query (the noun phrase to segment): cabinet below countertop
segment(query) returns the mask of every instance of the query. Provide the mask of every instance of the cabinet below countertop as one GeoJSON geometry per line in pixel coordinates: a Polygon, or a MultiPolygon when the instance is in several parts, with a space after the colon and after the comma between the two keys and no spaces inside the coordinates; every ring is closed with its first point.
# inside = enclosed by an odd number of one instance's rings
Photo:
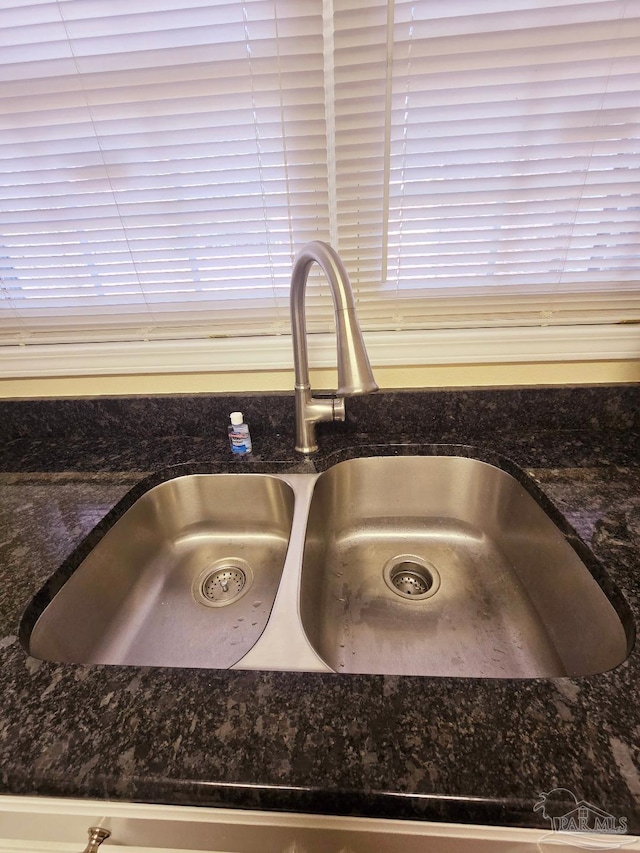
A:
{"type": "MultiPolygon", "coordinates": [[[[116,847],[120,853],[203,851],[210,853],[362,853],[497,853],[533,853],[561,843],[566,852],[583,850],[586,836],[575,843],[569,835],[529,829],[268,812],[91,801],[72,799],[2,796],[0,800],[0,853],[67,853],[71,850],[81,851],[87,842],[90,828],[97,827],[108,830],[111,834],[98,848],[101,853],[109,853],[109,848],[116,847]]],[[[628,836],[601,836],[602,848],[610,849],[615,842],[629,851],[640,851],[640,838],[628,836]]]]}

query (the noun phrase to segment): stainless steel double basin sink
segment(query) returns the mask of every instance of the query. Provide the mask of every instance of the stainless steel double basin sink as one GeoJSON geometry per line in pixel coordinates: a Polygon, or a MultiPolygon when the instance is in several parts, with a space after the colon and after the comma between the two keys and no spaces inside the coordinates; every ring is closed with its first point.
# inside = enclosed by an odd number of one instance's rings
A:
{"type": "Polygon", "coordinates": [[[497,466],[464,455],[366,457],[342,461],[320,474],[192,474],[168,480],[148,490],[111,526],[40,613],[22,640],[31,656],[51,661],[144,666],[292,670],[455,677],[524,678],[591,675],[616,667],[627,657],[631,640],[617,612],[584,560],[587,547],[564,534],[533,496],[536,491],[497,466]]]}

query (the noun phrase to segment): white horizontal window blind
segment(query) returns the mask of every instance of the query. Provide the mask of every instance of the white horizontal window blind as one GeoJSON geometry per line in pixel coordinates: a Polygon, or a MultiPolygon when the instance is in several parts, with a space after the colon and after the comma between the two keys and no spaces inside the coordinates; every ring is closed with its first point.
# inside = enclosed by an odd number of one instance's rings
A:
{"type": "Polygon", "coordinates": [[[640,4],[619,0],[597,2],[533,0],[395,0],[391,7],[385,0],[336,0],[341,85],[337,98],[338,206],[340,245],[349,268],[358,270],[361,313],[368,329],[458,327],[619,322],[640,317],[638,254],[640,230],[640,4]]]}
{"type": "MultiPolygon", "coordinates": [[[[0,0],[0,346],[241,337],[259,350],[265,338],[289,333],[288,286],[293,255],[309,239],[327,239],[339,250],[352,277],[364,332],[621,323],[640,319],[638,275],[640,123],[640,3],[625,0],[199,0],[0,0]]],[[[309,288],[310,330],[331,331],[331,299],[317,274],[309,288]]]]}
{"type": "Polygon", "coordinates": [[[290,0],[160,0],[67,0],[36,2],[0,2],[0,55],[2,130],[0,137],[2,294],[0,324],[3,336],[27,341],[108,340],[211,335],[271,334],[289,331],[287,298],[292,254],[298,245],[328,232],[322,17],[321,5],[290,0]]]}

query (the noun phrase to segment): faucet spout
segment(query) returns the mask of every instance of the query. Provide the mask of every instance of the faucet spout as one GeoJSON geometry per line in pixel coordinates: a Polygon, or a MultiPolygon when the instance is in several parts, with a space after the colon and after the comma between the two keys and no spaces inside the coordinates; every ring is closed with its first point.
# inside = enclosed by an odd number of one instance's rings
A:
{"type": "Polygon", "coordinates": [[[312,453],[318,449],[315,437],[315,424],[321,421],[345,420],[344,397],[370,393],[379,390],[372,373],[356,314],[352,288],[345,268],[339,256],[332,247],[322,241],[311,241],[299,252],[295,259],[292,273],[290,299],[295,375],[296,415],[296,450],[303,453],[312,453]],[[305,312],[305,300],[306,284],[310,268],[315,261],[323,270],[329,283],[333,298],[336,323],[338,386],[334,399],[330,400],[313,398],[310,390],[305,312]]]}

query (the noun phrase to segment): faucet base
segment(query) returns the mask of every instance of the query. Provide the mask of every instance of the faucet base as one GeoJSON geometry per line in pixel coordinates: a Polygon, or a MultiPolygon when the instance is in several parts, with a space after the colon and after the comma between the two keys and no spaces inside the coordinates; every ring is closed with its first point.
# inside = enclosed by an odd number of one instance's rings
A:
{"type": "Polygon", "coordinates": [[[319,450],[315,435],[315,425],[320,422],[345,421],[346,411],[344,398],[338,398],[334,397],[325,399],[314,398],[311,393],[309,384],[295,387],[296,415],[296,438],[295,451],[309,455],[319,450]]]}

